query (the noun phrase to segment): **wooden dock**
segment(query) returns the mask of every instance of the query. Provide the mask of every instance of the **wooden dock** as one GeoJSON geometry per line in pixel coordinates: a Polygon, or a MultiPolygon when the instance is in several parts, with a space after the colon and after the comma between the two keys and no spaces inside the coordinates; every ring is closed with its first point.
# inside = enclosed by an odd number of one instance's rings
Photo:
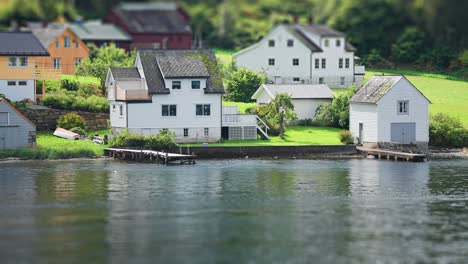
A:
{"type": "Polygon", "coordinates": [[[128,149],[106,148],[104,151],[105,156],[111,157],[115,159],[137,161],[135,162],[140,162],[159,163],[168,165],[176,163],[183,164],[196,164],[195,160],[196,156],[194,155],[185,154],[169,153],[161,151],[143,150],[128,149]]]}
{"type": "Polygon", "coordinates": [[[371,155],[376,157],[379,159],[385,158],[388,160],[401,160],[419,162],[426,161],[428,157],[424,154],[411,153],[394,151],[379,149],[368,148],[360,146],[359,146],[357,147],[356,147],[358,151],[366,154],[367,155],[371,155]]]}

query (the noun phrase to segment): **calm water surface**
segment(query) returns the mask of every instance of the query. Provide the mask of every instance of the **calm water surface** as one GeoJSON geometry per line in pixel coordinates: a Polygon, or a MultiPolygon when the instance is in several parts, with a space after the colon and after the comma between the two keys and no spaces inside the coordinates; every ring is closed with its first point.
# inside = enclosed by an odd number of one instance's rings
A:
{"type": "Polygon", "coordinates": [[[235,160],[231,161],[202,161],[192,166],[163,166],[147,164],[130,164],[111,161],[80,161],[0,164],[0,263],[191,263],[311,263],[440,262],[466,262],[468,258],[468,161],[458,160],[415,163],[362,160],[328,161],[306,160],[266,161],[258,160],[235,160]]]}

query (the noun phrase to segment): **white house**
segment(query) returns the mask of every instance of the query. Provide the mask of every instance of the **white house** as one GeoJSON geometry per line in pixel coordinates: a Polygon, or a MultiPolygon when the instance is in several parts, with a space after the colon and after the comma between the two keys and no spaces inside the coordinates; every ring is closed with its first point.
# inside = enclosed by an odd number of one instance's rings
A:
{"type": "Polygon", "coordinates": [[[239,130],[239,139],[245,139],[244,134],[245,127],[254,127],[255,139],[256,135],[257,119],[252,118],[245,120],[237,113],[232,113],[223,119],[222,98],[224,91],[221,75],[217,67],[216,59],[213,53],[209,51],[193,50],[142,50],[137,53],[135,64],[133,68],[110,68],[106,80],[111,108],[110,112],[111,128],[114,133],[119,133],[126,129],[131,134],[156,135],[165,127],[176,134],[175,142],[215,142],[222,139],[222,127],[237,127],[232,132],[239,130]]]}
{"type": "Polygon", "coordinates": [[[428,147],[429,133],[428,107],[430,102],[416,87],[403,76],[382,75],[372,77],[370,81],[360,88],[357,92],[350,100],[350,131],[357,142],[369,147],[383,147],[394,144],[400,145],[413,144],[418,146],[421,150],[426,151],[428,147]]]}
{"type": "Polygon", "coordinates": [[[327,85],[323,84],[311,85],[313,84],[262,84],[257,90],[252,97],[252,99],[256,100],[257,105],[269,104],[275,97],[278,93],[285,93],[289,95],[294,106],[294,111],[299,119],[310,119],[314,117],[317,109],[321,104],[331,103],[333,97],[333,93],[327,85]]]}
{"type": "Polygon", "coordinates": [[[303,25],[296,24],[292,25],[279,25],[274,28],[261,40],[257,43],[238,52],[233,55],[238,67],[242,67],[259,72],[265,72],[270,82],[277,84],[303,83],[310,84],[326,84],[331,87],[347,87],[351,84],[361,85],[365,70],[363,66],[355,66],[355,55],[356,49],[348,42],[345,34],[334,30],[325,25],[303,25]]]}
{"type": "Polygon", "coordinates": [[[26,117],[5,99],[0,98],[0,150],[9,149],[15,149],[21,147],[33,146],[36,142],[36,126],[26,117]]]}

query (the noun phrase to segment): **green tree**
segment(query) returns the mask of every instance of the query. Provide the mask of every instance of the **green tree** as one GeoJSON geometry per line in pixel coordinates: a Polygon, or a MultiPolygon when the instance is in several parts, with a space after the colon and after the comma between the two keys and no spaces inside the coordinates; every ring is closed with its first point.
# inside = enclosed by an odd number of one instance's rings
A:
{"type": "Polygon", "coordinates": [[[419,59],[422,53],[426,53],[429,47],[429,42],[426,33],[415,27],[408,27],[398,38],[396,42],[392,47],[392,54],[397,61],[406,63],[410,62],[414,62],[419,59]]]}
{"type": "Polygon", "coordinates": [[[346,129],[349,129],[349,99],[354,95],[354,90],[339,95],[334,98],[331,104],[323,104],[316,110],[316,114],[313,121],[329,126],[346,129]]]}
{"type": "Polygon", "coordinates": [[[106,93],[105,81],[109,66],[110,67],[131,67],[134,63],[136,52],[132,52],[128,53],[125,50],[118,48],[113,44],[100,48],[94,58],[93,57],[83,60],[82,64],[76,69],[76,74],[82,76],[91,76],[95,77],[99,79],[101,84],[102,94],[105,95],[106,93]]]}
{"type": "Polygon", "coordinates": [[[226,99],[230,101],[241,102],[250,102],[252,101],[251,97],[260,86],[264,83],[266,79],[265,75],[249,70],[245,68],[241,68],[231,72],[227,77],[226,75],[225,84],[227,92],[226,99]]]}
{"type": "Polygon", "coordinates": [[[285,123],[293,121],[298,119],[294,110],[294,106],[292,102],[291,98],[288,94],[284,93],[278,93],[275,97],[270,104],[269,109],[270,107],[267,117],[272,120],[276,121],[279,125],[279,137],[284,139],[285,123]]]}

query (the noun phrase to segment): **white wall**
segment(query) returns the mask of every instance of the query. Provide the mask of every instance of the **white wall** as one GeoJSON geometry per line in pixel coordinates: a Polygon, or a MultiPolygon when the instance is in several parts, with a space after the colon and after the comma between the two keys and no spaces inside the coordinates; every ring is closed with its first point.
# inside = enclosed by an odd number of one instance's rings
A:
{"type": "Polygon", "coordinates": [[[391,142],[391,123],[405,123],[416,122],[416,142],[429,142],[429,120],[428,107],[429,103],[423,95],[416,89],[404,78],[402,78],[392,87],[378,103],[378,129],[379,133],[378,140],[380,142],[391,142]],[[409,100],[409,115],[397,115],[397,101],[409,100]]]}
{"type": "Polygon", "coordinates": [[[4,94],[9,100],[14,101],[21,101],[25,99],[30,99],[34,101],[35,101],[34,84],[34,80],[0,80],[0,94],[4,94]],[[26,86],[20,86],[18,85],[18,81],[24,81],[28,82],[26,86]],[[16,86],[8,86],[7,83],[9,81],[16,81],[16,86]]]}
{"type": "Polygon", "coordinates": [[[260,94],[256,100],[257,105],[268,104],[270,103],[272,99],[268,93],[263,89],[262,90],[260,94]]]}
{"type": "Polygon", "coordinates": [[[15,111],[5,102],[0,102],[0,112],[8,112],[9,121],[8,125],[0,124],[0,149],[6,148],[8,149],[12,149],[29,146],[28,138],[31,133],[35,136],[36,128],[28,122],[20,115],[15,111]]]}
{"type": "Polygon", "coordinates": [[[378,136],[377,135],[378,131],[377,116],[377,105],[373,104],[357,103],[350,103],[350,131],[354,139],[359,137],[359,123],[363,123],[363,138],[361,139],[363,143],[377,143],[378,136]]]}
{"type": "Polygon", "coordinates": [[[297,117],[299,120],[304,119],[310,119],[314,117],[316,112],[316,110],[320,105],[329,103],[333,100],[329,99],[292,99],[292,103],[294,104],[294,112],[296,113],[297,117]]]}
{"type": "Polygon", "coordinates": [[[111,127],[120,128],[125,128],[127,125],[127,103],[125,102],[110,100],[110,117],[111,127]],[[122,106],[122,115],[120,115],[120,106],[122,106]]]}

